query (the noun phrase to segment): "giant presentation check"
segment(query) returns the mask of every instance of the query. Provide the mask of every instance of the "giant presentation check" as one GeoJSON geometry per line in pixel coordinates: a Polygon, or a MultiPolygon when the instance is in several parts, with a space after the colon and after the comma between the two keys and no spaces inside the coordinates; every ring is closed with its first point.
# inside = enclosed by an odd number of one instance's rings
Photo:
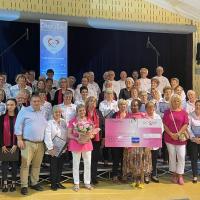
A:
{"type": "Polygon", "coordinates": [[[105,126],[105,146],[108,147],[162,147],[162,121],[158,119],[154,120],[155,119],[106,119],[105,126]]]}

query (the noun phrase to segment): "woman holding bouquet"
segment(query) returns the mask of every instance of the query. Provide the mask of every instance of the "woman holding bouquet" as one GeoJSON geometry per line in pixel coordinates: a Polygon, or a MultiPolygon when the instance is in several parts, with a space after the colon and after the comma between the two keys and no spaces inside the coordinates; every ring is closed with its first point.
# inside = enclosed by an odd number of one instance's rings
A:
{"type": "Polygon", "coordinates": [[[76,111],[76,116],[74,119],[70,120],[68,127],[68,133],[69,141],[68,150],[72,152],[73,160],[73,173],[74,185],[73,190],[77,192],[80,189],[79,184],[80,183],[79,178],[79,168],[81,156],[83,157],[84,165],[84,180],[85,188],[89,190],[93,189],[90,183],[91,179],[91,153],[93,149],[92,143],[90,137],[90,133],[93,129],[91,121],[87,119],[85,105],[81,104],[77,106],[76,111]]]}
{"type": "Polygon", "coordinates": [[[181,185],[185,184],[183,178],[182,174],[184,173],[185,161],[186,148],[187,138],[188,137],[187,132],[188,122],[189,124],[188,114],[182,108],[182,101],[180,96],[176,94],[171,97],[170,104],[170,109],[165,111],[163,118],[164,128],[165,132],[164,137],[165,144],[166,143],[169,154],[169,170],[173,173],[172,180],[173,183],[177,183],[181,185]]]}
{"type": "MultiPolygon", "coordinates": [[[[148,183],[149,182],[148,177],[151,172],[152,166],[151,156],[151,152],[150,148],[136,147],[132,147],[130,148],[125,148],[123,154],[123,179],[126,180],[128,175],[132,176],[135,182],[131,186],[136,187],[141,189],[145,186],[143,186],[144,178],[146,183],[148,183]]],[[[131,103],[131,107],[132,113],[129,114],[129,118],[137,119],[141,119],[146,117],[146,114],[139,111],[141,107],[141,103],[139,99],[134,99],[131,103]]]]}
{"type": "Polygon", "coordinates": [[[88,120],[92,121],[96,129],[100,128],[101,130],[101,132],[97,133],[93,139],[92,138],[93,149],[92,153],[91,172],[91,181],[94,185],[98,183],[97,178],[97,168],[99,159],[100,147],[101,143],[100,141],[102,137],[102,134],[104,130],[104,119],[102,113],[97,109],[96,108],[97,104],[97,100],[95,97],[91,96],[87,98],[86,104],[86,108],[87,116],[88,120]]]}

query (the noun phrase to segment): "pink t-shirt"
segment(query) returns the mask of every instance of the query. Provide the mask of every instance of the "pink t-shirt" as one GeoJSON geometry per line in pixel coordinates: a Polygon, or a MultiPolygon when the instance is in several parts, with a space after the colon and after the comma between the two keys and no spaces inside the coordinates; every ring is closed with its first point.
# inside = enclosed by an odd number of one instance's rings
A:
{"type": "MultiPolygon", "coordinates": [[[[183,125],[184,126],[185,124],[189,124],[189,121],[187,112],[184,110],[180,110],[182,111],[172,111],[173,116],[178,130],[179,131],[183,125]]],[[[177,133],[173,120],[171,115],[170,110],[166,110],[163,117],[163,122],[169,129],[172,133],[177,133]]],[[[187,143],[186,141],[184,142],[178,140],[174,140],[165,132],[164,136],[164,140],[167,144],[168,143],[176,145],[183,145],[187,143]]]]}
{"type": "MultiPolygon", "coordinates": [[[[76,140],[72,139],[70,139],[68,145],[68,150],[74,152],[78,152],[91,151],[93,150],[93,146],[91,140],[87,143],[85,144],[79,144],[76,140]]],[[[74,124],[73,126],[74,122],[76,124],[78,122],[77,118],[75,118],[69,121],[69,123],[68,128],[72,128],[72,134],[76,137],[78,137],[78,133],[74,130],[74,124]]]]}

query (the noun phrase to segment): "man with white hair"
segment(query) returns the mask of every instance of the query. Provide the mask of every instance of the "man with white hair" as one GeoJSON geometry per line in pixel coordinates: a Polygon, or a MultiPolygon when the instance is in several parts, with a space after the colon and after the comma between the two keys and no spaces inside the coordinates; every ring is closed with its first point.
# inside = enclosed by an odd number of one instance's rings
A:
{"type": "Polygon", "coordinates": [[[157,78],[159,80],[159,84],[158,89],[161,93],[162,95],[163,93],[163,89],[168,86],[170,86],[169,80],[165,77],[163,76],[164,70],[162,66],[158,66],[156,69],[156,74],[158,74],[154,77],[157,78]]]}
{"type": "MultiPolygon", "coordinates": [[[[120,86],[119,82],[114,80],[115,76],[115,72],[113,70],[109,70],[111,71],[108,71],[108,81],[109,79],[112,83],[114,92],[118,95],[116,96],[119,97],[120,90],[120,86]]],[[[103,91],[105,89],[105,85],[103,85],[103,91]]]]}
{"type": "Polygon", "coordinates": [[[195,109],[195,104],[196,100],[197,100],[195,91],[193,90],[188,90],[187,94],[188,100],[186,104],[186,111],[188,114],[192,113],[195,109]]]}
{"type": "Polygon", "coordinates": [[[94,72],[90,71],[88,72],[90,76],[89,77],[89,83],[91,86],[92,87],[96,90],[97,94],[98,97],[101,92],[99,85],[93,80],[95,79],[94,72]]]}
{"type": "Polygon", "coordinates": [[[119,99],[123,99],[127,100],[127,99],[131,98],[131,88],[133,87],[134,81],[131,77],[128,77],[125,82],[126,88],[124,88],[120,90],[119,99]]]}
{"type": "Polygon", "coordinates": [[[148,74],[148,69],[143,67],[143,68],[140,69],[140,74],[141,78],[139,79],[141,83],[141,91],[146,91],[147,92],[151,87],[151,79],[147,78],[148,74]]]}
{"type": "Polygon", "coordinates": [[[122,89],[126,88],[125,82],[127,77],[127,75],[126,71],[121,71],[120,76],[120,80],[118,82],[120,85],[120,89],[122,89]]]}

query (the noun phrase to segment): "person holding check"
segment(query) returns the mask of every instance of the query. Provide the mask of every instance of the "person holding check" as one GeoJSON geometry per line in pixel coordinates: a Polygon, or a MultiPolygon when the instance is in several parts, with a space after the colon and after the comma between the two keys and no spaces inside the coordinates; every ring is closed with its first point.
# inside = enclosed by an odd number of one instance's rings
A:
{"type": "Polygon", "coordinates": [[[39,95],[36,93],[32,95],[30,103],[31,105],[21,110],[20,111],[17,117],[15,125],[15,134],[17,137],[17,144],[21,151],[21,167],[20,171],[21,187],[21,195],[28,195],[28,184],[29,168],[31,164],[30,178],[31,182],[31,188],[37,191],[42,191],[43,189],[38,183],[39,179],[40,169],[42,161],[44,154],[44,138],[45,130],[47,123],[43,113],[40,108],[41,104],[41,100],[39,95]]]}
{"type": "Polygon", "coordinates": [[[12,183],[10,188],[10,192],[14,192],[16,190],[16,186],[17,168],[18,164],[17,160],[19,159],[19,153],[17,153],[18,149],[17,148],[17,142],[16,137],[14,134],[14,127],[16,119],[17,113],[17,103],[15,99],[8,99],[6,103],[6,112],[4,115],[0,116],[0,145],[2,153],[0,156],[0,160],[2,160],[2,175],[3,183],[2,192],[8,192],[8,177],[7,177],[9,170],[9,165],[13,166],[12,167],[12,183]],[[16,157],[16,159],[12,161],[11,157],[12,155],[16,157]],[[2,159],[5,158],[5,160],[2,159]]]}
{"type": "MultiPolygon", "coordinates": [[[[53,108],[52,115],[53,113],[53,119],[48,121],[47,128],[46,126],[45,133],[44,142],[47,148],[47,154],[49,154],[50,158],[50,164],[51,184],[51,188],[54,192],[58,189],[65,189],[65,187],[60,183],[61,179],[62,169],[63,167],[64,155],[63,151],[59,152],[57,152],[59,147],[55,146],[54,142],[54,138],[57,137],[61,140],[65,141],[65,145],[67,141],[67,125],[64,119],[61,118],[62,112],[62,111],[59,105],[55,105],[53,108]],[[62,155],[57,155],[60,154],[62,155]]],[[[61,148],[62,151],[63,149],[66,145],[62,147],[61,148]]]]}
{"type": "Polygon", "coordinates": [[[193,178],[192,182],[194,183],[197,183],[198,167],[197,160],[198,162],[198,156],[200,153],[200,100],[197,100],[195,103],[195,110],[189,114],[189,123],[188,130],[191,142],[191,162],[192,168],[193,178]]]}

